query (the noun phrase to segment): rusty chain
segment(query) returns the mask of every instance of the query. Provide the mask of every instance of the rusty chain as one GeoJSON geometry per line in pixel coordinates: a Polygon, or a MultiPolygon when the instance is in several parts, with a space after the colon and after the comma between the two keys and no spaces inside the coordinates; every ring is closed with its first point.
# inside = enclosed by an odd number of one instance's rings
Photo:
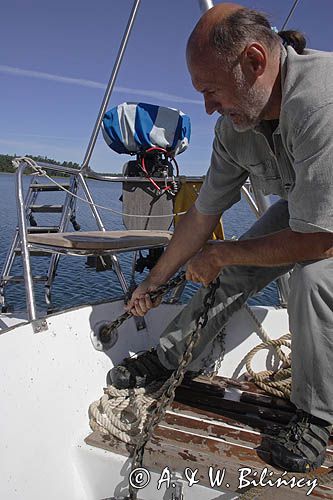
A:
{"type": "MultiPolygon", "coordinates": [[[[131,311],[127,311],[120,315],[115,321],[108,323],[104,324],[101,328],[99,332],[99,336],[102,343],[106,343],[111,339],[111,334],[114,330],[118,328],[128,319],[133,316],[131,311]]],[[[179,274],[170,280],[165,284],[160,286],[154,291],[149,294],[152,301],[153,301],[162,296],[185,281],[185,271],[181,271],[179,274]]]]}
{"type": "MultiPolygon", "coordinates": [[[[205,327],[208,321],[208,314],[210,309],[214,304],[216,291],[220,284],[219,277],[210,286],[208,292],[203,301],[204,308],[196,321],[194,330],[187,340],[184,353],[179,365],[169,379],[170,383],[153,410],[150,416],[147,420],[142,430],[142,436],[135,448],[133,454],[130,475],[137,468],[142,466],[145,447],[148,442],[151,438],[156,427],[164,417],[168,408],[174,400],[177,387],[181,384],[185,374],[186,368],[191,363],[193,349],[199,339],[201,329],[205,327]]],[[[185,281],[185,272],[183,271],[164,285],[157,288],[156,291],[150,293],[151,301],[155,300],[185,281]]],[[[100,331],[100,337],[104,336],[106,342],[112,331],[119,327],[129,318],[133,316],[131,312],[127,311],[120,316],[114,321],[103,326],[100,331]]],[[[263,488],[252,486],[243,493],[239,492],[241,500],[253,500],[263,495],[263,488]]],[[[328,471],[320,475],[321,485],[332,484],[332,470],[330,467],[328,471]]],[[[126,500],[137,500],[138,491],[132,483],[129,484],[129,496],[123,498],[126,500]]],[[[310,478],[314,476],[314,472],[305,475],[310,478]]],[[[213,376],[217,372],[219,365],[214,369],[213,376]]]]}
{"type": "MultiPolygon", "coordinates": [[[[146,422],[143,428],[141,438],[135,448],[132,460],[131,473],[137,468],[142,466],[144,451],[146,444],[150,440],[155,428],[164,417],[167,409],[174,399],[176,389],[181,383],[185,375],[186,367],[191,363],[193,349],[199,340],[201,329],[205,327],[208,321],[208,315],[210,308],[214,305],[216,290],[221,285],[218,277],[210,286],[208,291],[203,301],[203,310],[196,320],[195,327],[193,331],[187,340],[184,353],[178,367],[173,373],[170,378],[170,384],[162,395],[160,401],[156,405],[146,422]]],[[[129,485],[129,500],[137,500],[137,490],[131,482],[129,485]]]]}

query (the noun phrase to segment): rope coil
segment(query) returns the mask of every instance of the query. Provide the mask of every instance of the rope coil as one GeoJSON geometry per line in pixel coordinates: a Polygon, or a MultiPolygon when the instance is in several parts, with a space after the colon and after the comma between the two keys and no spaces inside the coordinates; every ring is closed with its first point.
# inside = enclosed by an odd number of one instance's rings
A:
{"type": "MultiPolygon", "coordinates": [[[[156,406],[158,400],[170,383],[166,381],[156,381],[146,387],[137,389],[117,389],[111,385],[104,389],[104,394],[99,400],[92,403],[89,408],[90,425],[92,430],[113,436],[130,445],[137,445],[142,430],[150,413],[156,406]]],[[[271,339],[262,325],[249,306],[245,305],[245,309],[255,323],[264,341],[252,349],[246,356],[245,361],[247,371],[259,387],[268,393],[278,397],[289,399],[291,391],[291,359],[282,351],[281,346],[291,348],[291,335],[287,333],[278,339],[271,339]],[[277,370],[270,370],[255,372],[252,368],[251,364],[255,355],[261,350],[272,348],[276,349],[277,355],[283,366],[277,370]]]]}
{"type": "Polygon", "coordinates": [[[145,423],[151,411],[168,385],[168,381],[156,381],[143,388],[135,389],[117,389],[113,386],[104,387],[104,395],[98,400],[92,403],[89,408],[89,423],[93,431],[98,431],[105,435],[111,435],[128,444],[133,445],[137,444],[145,423]]]}
{"type": "Polygon", "coordinates": [[[278,339],[271,339],[262,325],[249,306],[243,306],[257,326],[264,341],[252,349],[245,357],[246,368],[253,380],[261,389],[274,396],[287,399],[290,399],[291,391],[291,358],[284,353],[280,347],[284,346],[291,349],[291,335],[289,332],[278,339]],[[275,370],[268,370],[259,372],[255,372],[252,368],[251,364],[255,355],[260,351],[264,349],[268,349],[274,347],[278,358],[281,362],[283,366],[275,370]]]}

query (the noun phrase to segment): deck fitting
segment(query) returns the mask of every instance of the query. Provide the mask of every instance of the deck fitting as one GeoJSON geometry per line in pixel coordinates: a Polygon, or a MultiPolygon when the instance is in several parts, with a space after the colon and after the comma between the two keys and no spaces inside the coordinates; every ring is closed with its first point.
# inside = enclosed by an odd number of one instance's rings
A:
{"type": "Polygon", "coordinates": [[[32,326],[34,333],[41,333],[47,331],[48,331],[48,327],[47,320],[45,319],[39,319],[32,322],[32,326]]]}

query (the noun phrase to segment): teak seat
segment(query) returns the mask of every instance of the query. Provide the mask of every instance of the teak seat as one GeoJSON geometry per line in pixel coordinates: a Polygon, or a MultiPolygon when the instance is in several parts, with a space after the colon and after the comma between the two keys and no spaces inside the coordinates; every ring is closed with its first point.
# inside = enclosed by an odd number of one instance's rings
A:
{"type": "Polygon", "coordinates": [[[59,249],[68,249],[72,252],[78,251],[78,253],[92,254],[115,253],[158,247],[166,246],[171,239],[172,233],[168,231],[146,230],[127,230],[125,231],[91,231],[55,233],[33,234],[28,234],[28,242],[34,246],[42,247],[47,250],[55,247],[59,249]]]}

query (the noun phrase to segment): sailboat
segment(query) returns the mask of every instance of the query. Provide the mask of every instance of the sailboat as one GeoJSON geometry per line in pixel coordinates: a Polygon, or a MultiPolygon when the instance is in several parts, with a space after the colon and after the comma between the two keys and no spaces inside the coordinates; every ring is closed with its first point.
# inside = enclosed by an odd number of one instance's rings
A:
{"type": "MultiPolygon", "coordinates": [[[[276,370],[281,363],[271,343],[288,334],[288,316],[285,307],[247,306],[233,315],[217,342],[201,355],[203,374],[193,379],[183,379],[167,402],[167,408],[145,445],[140,467],[133,469],[132,458],[135,446],[115,434],[103,430],[103,419],[93,418],[103,396],[108,393],[108,372],[126,357],[156,346],[161,331],[184,307],[180,300],[184,283],[183,274],[174,281],[170,294],[159,307],[150,311],[144,318],[124,317],[124,296],[131,292],[118,258],[121,252],[133,253],[136,266],[141,250],[147,250],[152,263],[171,239],[175,207],[174,199],[182,189],[199,189],[203,177],[180,178],[177,168],[161,145],[153,147],[149,155],[127,162],[122,176],[94,173],[89,164],[101,126],[107,136],[105,117],[109,101],[141,1],[135,0],[128,21],[82,165],[79,170],[51,165],[26,158],[16,160],[18,223],[1,276],[0,353],[2,410],[0,418],[2,433],[0,444],[0,499],[98,500],[134,498],[145,499],[203,500],[264,497],[281,498],[296,498],[314,493],[318,498],[333,498],[333,486],[329,483],[333,449],[329,447],[325,463],[315,474],[303,478],[290,474],[286,477],[270,464],[271,436],[292,417],[295,408],[282,394],[268,393],[254,382],[255,373],[276,370]],[[119,298],[53,312],[51,291],[59,260],[62,255],[93,259],[94,265],[115,270],[123,292],[119,298]],[[124,231],[107,231],[86,179],[123,183],[124,231]],[[23,282],[26,290],[27,314],[24,318],[8,313],[5,290],[10,282],[23,282]],[[79,186],[96,221],[97,231],[77,231],[75,202],[79,197],[79,186]],[[50,256],[49,269],[45,276],[33,276],[31,258],[39,255],[50,256]],[[34,286],[37,281],[44,281],[47,312],[40,314],[36,307],[34,286]],[[38,195],[58,190],[65,197],[62,205],[37,204],[38,195]],[[47,227],[37,225],[35,215],[42,212],[60,213],[60,223],[47,227]],[[15,257],[23,260],[23,276],[13,276],[12,270],[15,257]],[[34,174],[26,194],[23,187],[23,175],[28,167],[34,174]],[[55,171],[67,174],[66,183],[52,176],[55,171]]],[[[249,181],[242,192],[258,217],[267,207],[267,199],[249,181]]],[[[286,279],[280,283],[281,303],[286,301],[286,279]]],[[[200,6],[203,12],[212,6],[212,1],[200,0],[200,6]]],[[[147,422],[156,404],[148,407],[147,422]]],[[[290,344],[284,339],[280,348],[290,344]]],[[[178,215],[186,205],[176,209],[178,215]]]]}

